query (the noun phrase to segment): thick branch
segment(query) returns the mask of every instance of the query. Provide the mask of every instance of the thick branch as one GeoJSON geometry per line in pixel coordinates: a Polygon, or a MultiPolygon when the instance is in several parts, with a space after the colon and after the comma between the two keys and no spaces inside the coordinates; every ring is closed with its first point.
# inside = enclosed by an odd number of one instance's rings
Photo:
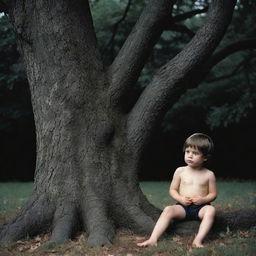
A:
{"type": "Polygon", "coordinates": [[[196,34],[187,46],[177,55],[170,61],[160,69],[154,77],[152,82],[147,86],[129,115],[128,122],[128,137],[132,145],[144,145],[157,124],[163,116],[167,109],[181,94],[184,90],[197,84],[197,76],[201,74],[201,70],[205,63],[219,43],[224,34],[232,16],[234,6],[236,2],[235,0],[217,0],[212,3],[210,8],[204,25],[198,30],[196,34]]]}
{"type": "Polygon", "coordinates": [[[196,34],[186,26],[182,24],[175,24],[169,23],[171,24],[167,24],[164,29],[167,30],[179,32],[188,34],[191,38],[196,34]]]}
{"type": "Polygon", "coordinates": [[[243,60],[236,65],[236,67],[228,74],[216,77],[209,79],[206,80],[206,82],[210,83],[218,81],[227,79],[232,77],[238,74],[240,74],[243,69],[244,65],[244,64],[248,62],[248,59],[245,59],[243,60]]]}
{"type": "Polygon", "coordinates": [[[177,22],[183,21],[196,15],[207,12],[208,8],[209,7],[204,7],[206,8],[194,10],[189,12],[178,15],[170,18],[166,24],[165,25],[164,30],[169,30],[183,33],[187,33],[190,37],[193,37],[195,33],[186,26],[183,24],[177,24],[177,22]]]}
{"type": "Polygon", "coordinates": [[[118,55],[110,67],[109,73],[112,86],[110,90],[111,99],[114,104],[118,103],[127,90],[131,86],[136,82],[139,75],[142,69],[149,54],[154,46],[155,43],[159,38],[163,30],[163,26],[168,16],[171,6],[172,1],[168,0],[151,0],[145,8],[135,26],[128,37],[118,55]]]}
{"type": "Polygon", "coordinates": [[[206,13],[208,11],[208,7],[206,7],[202,9],[199,9],[188,12],[178,15],[172,18],[172,22],[176,23],[177,22],[183,21],[194,16],[199,14],[206,13]]]}
{"type": "Polygon", "coordinates": [[[253,38],[241,40],[237,42],[230,44],[226,46],[222,49],[220,50],[211,57],[207,65],[207,69],[209,70],[214,66],[230,55],[236,53],[237,51],[251,49],[256,49],[256,37],[253,38]]]}

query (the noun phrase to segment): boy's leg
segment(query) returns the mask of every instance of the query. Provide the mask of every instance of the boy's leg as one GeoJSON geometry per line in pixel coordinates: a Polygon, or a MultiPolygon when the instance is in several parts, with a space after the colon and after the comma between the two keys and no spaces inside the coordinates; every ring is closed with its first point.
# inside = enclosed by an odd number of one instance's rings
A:
{"type": "Polygon", "coordinates": [[[141,243],[136,244],[140,247],[146,247],[149,245],[156,245],[157,243],[158,238],[162,235],[167,228],[171,221],[175,219],[181,219],[185,218],[186,213],[182,206],[178,205],[175,205],[171,206],[166,206],[159,218],[149,239],[141,243]]]}
{"type": "Polygon", "coordinates": [[[204,206],[199,212],[198,215],[200,219],[202,219],[199,229],[199,230],[193,242],[193,245],[198,248],[203,247],[202,241],[206,236],[210,230],[214,221],[215,213],[216,212],[214,207],[210,205],[206,205],[208,206],[204,206]]]}

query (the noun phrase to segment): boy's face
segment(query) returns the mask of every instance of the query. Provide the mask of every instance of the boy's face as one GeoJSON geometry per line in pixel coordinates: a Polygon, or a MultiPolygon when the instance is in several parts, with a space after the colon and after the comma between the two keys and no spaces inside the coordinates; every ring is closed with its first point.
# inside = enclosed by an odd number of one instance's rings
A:
{"type": "Polygon", "coordinates": [[[184,159],[187,165],[191,167],[192,168],[200,168],[207,159],[206,158],[202,153],[203,152],[199,151],[196,147],[187,147],[185,150],[184,159]]]}

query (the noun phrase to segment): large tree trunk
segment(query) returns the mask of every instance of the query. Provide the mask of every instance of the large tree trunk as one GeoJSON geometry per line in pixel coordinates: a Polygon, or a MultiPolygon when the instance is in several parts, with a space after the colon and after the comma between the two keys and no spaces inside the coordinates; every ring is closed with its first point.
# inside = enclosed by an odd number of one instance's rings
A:
{"type": "Polygon", "coordinates": [[[104,66],[98,51],[88,2],[84,0],[73,1],[69,0],[48,1],[18,0],[14,1],[2,1],[17,34],[19,48],[24,58],[30,85],[37,135],[37,162],[35,176],[35,185],[33,193],[20,215],[2,229],[0,236],[1,242],[8,243],[20,239],[28,235],[32,236],[45,231],[52,231],[50,243],[60,243],[70,238],[78,230],[85,230],[88,234],[88,244],[93,245],[101,245],[110,243],[118,226],[141,232],[151,232],[160,211],[150,204],[139,188],[137,173],[140,168],[143,151],[159,119],[166,109],[167,102],[173,100],[172,91],[175,95],[185,89],[190,74],[200,72],[200,68],[213,51],[223,35],[232,15],[233,0],[225,0],[214,1],[215,5],[210,11],[205,27],[198,31],[193,40],[183,52],[161,70],[139,99],[138,103],[134,106],[123,100],[136,81],[148,55],[161,33],[171,5],[170,0],[151,0],[112,65],[108,69],[104,66]],[[185,56],[188,60],[182,69],[185,56]],[[217,21],[219,25],[209,26],[217,21]]]}
{"type": "Polygon", "coordinates": [[[50,4],[44,1],[26,1],[26,14],[23,5],[18,2],[11,14],[11,19],[18,36],[20,49],[24,57],[31,90],[37,137],[37,161],[34,192],[22,213],[0,233],[4,242],[14,241],[28,235],[33,235],[46,230],[52,231],[51,242],[62,242],[70,238],[75,230],[82,229],[89,233],[88,244],[95,245],[110,243],[114,235],[116,227],[124,227],[139,231],[150,232],[158,215],[158,210],[149,204],[139,187],[137,178],[138,160],[134,155],[133,149],[127,141],[126,130],[126,115],[112,106],[109,91],[109,78],[98,53],[89,7],[87,1],[54,1],[50,4]],[[28,17],[21,16],[15,13],[22,13],[28,17]]]}

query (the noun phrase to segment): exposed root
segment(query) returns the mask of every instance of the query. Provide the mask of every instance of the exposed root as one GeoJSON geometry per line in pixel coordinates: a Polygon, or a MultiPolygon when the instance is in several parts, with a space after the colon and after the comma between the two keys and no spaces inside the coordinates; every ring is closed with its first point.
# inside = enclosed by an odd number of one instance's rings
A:
{"type": "Polygon", "coordinates": [[[144,233],[148,234],[151,233],[155,225],[155,221],[148,215],[143,212],[139,207],[135,206],[130,206],[128,205],[126,210],[127,212],[127,220],[130,220],[130,227],[131,229],[140,233],[144,233]]]}
{"type": "Polygon", "coordinates": [[[135,205],[127,204],[115,207],[114,211],[117,218],[116,218],[118,226],[122,227],[127,228],[135,232],[148,234],[151,233],[155,225],[155,221],[148,215],[144,213],[145,212],[141,210],[141,208],[135,205]]]}
{"type": "Polygon", "coordinates": [[[89,235],[88,240],[87,242],[88,246],[94,247],[99,246],[110,245],[112,244],[112,240],[113,238],[111,234],[103,234],[106,233],[105,230],[99,230],[94,232],[89,235]]]}
{"type": "Polygon", "coordinates": [[[162,211],[163,210],[161,210],[149,202],[148,200],[141,190],[139,191],[140,205],[141,209],[147,214],[151,216],[155,220],[153,221],[157,221],[162,211]]]}
{"type": "Polygon", "coordinates": [[[86,203],[83,207],[83,215],[82,217],[84,221],[84,225],[87,232],[89,236],[88,239],[87,244],[90,246],[101,246],[111,244],[115,234],[115,229],[114,224],[111,219],[111,218],[108,213],[106,202],[99,200],[101,199],[95,199],[88,201],[86,201],[86,203]]]}
{"type": "Polygon", "coordinates": [[[71,206],[71,204],[65,204],[65,206],[61,205],[56,211],[55,213],[53,227],[52,235],[50,240],[49,243],[56,244],[60,244],[65,242],[70,239],[71,239],[72,235],[76,229],[77,225],[77,215],[75,211],[74,207],[71,206]]]}
{"type": "Polygon", "coordinates": [[[33,236],[45,231],[48,229],[52,220],[52,211],[51,207],[47,204],[46,200],[35,198],[31,198],[27,205],[19,215],[11,222],[5,225],[2,230],[0,236],[0,243],[3,245],[8,245],[19,240],[29,236],[33,236]]]}

